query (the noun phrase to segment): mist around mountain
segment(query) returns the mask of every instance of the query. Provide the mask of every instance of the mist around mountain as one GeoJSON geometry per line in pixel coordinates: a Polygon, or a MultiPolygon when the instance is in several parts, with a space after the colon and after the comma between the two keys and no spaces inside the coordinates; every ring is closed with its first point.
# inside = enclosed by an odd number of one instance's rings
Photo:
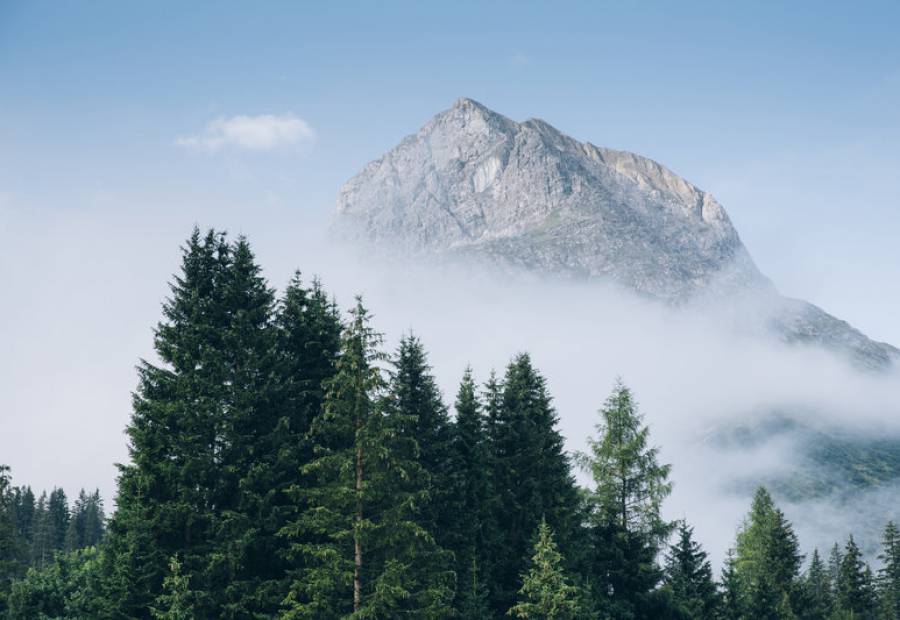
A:
{"type": "Polygon", "coordinates": [[[658,163],[644,157],[575,140],[538,118],[517,123],[470,99],[462,98],[347,182],[340,191],[334,226],[340,236],[398,254],[434,260],[473,259],[509,269],[580,281],[610,282],[665,303],[678,305],[705,299],[718,303],[730,299],[733,306],[755,306],[756,314],[743,313],[743,329],[770,329],[786,341],[812,343],[849,356],[862,367],[887,368],[900,358],[900,350],[871,340],[851,326],[808,302],[781,297],[768,279],[759,272],[724,209],[715,198],[658,163]]]}
{"type": "MultiPolygon", "coordinates": [[[[869,337],[809,302],[784,297],[756,267],[723,207],[710,195],[649,158],[577,141],[536,118],[517,123],[465,97],[367,166],[341,189],[332,228],[348,252],[365,255],[365,261],[386,260],[387,272],[414,271],[418,294],[429,299],[427,316],[444,300],[455,309],[444,320],[479,325],[495,339],[511,324],[532,334],[528,346],[545,352],[554,382],[622,375],[638,382],[645,399],[651,399],[651,423],[663,433],[676,461],[690,462],[695,471],[676,485],[675,497],[685,492],[685,505],[704,503],[720,506],[711,521],[730,513],[727,499],[745,497],[763,481],[786,503],[804,533],[826,539],[849,522],[875,522],[898,505],[900,434],[896,421],[900,403],[899,350],[869,337]]],[[[583,422],[588,404],[561,407],[565,435],[575,447],[588,432],[583,422]]],[[[878,534],[875,525],[862,535],[871,548],[878,534]]],[[[428,328],[450,331],[428,316],[428,328]]],[[[393,308],[401,303],[390,296],[384,302],[393,308]]]]}

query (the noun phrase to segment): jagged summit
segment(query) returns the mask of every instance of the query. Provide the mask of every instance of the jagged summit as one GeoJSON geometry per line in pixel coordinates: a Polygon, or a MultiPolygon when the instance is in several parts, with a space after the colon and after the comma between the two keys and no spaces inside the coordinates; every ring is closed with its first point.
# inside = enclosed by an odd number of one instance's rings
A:
{"type": "MultiPolygon", "coordinates": [[[[403,253],[443,257],[467,256],[537,272],[578,279],[611,281],[647,296],[676,304],[704,295],[733,295],[755,290],[776,297],[775,289],[756,267],[723,207],[709,194],[653,160],[632,153],[600,147],[573,139],[539,118],[518,123],[469,98],[462,98],[346,183],[340,190],[334,227],[340,235],[403,253]]],[[[791,340],[816,340],[861,357],[868,366],[889,364],[897,349],[871,341],[846,324],[805,303],[784,301],[784,311],[771,321],[791,340]]]]}

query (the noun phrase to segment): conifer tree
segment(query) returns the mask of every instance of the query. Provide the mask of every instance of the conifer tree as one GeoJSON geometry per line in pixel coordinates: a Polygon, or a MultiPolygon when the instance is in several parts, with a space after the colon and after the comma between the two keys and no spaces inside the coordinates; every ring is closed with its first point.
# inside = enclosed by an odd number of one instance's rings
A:
{"type": "Polygon", "coordinates": [[[227,554],[215,553],[217,536],[221,536],[221,514],[234,506],[235,464],[226,462],[238,449],[232,443],[236,411],[231,398],[235,350],[227,299],[234,296],[231,273],[232,251],[223,234],[210,231],[203,236],[196,228],[183,250],[181,273],[174,278],[171,297],[163,304],[163,320],[157,327],[154,344],[162,365],[141,362],[131,422],[128,428],[130,463],[120,467],[116,513],[110,523],[109,540],[105,553],[108,598],[118,604],[118,616],[146,619],[168,573],[169,558],[179,552],[184,568],[196,576],[198,617],[221,617],[221,595],[229,575],[227,565],[210,566],[209,561],[226,562],[227,554]]]}
{"type": "Polygon", "coordinates": [[[741,590],[737,575],[735,553],[733,549],[728,549],[723,568],[720,581],[721,591],[721,596],[720,617],[724,620],[739,620],[744,606],[741,597],[741,590]]]}
{"type": "Polygon", "coordinates": [[[156,599],[156,604],[151,611],[154,620],[194,620],[195,614],[188,576],[182,573],[182,567],[176,555],[171,558],[169,566],[169,574],[164,578],[162,592],[156,599]]]}
{"type": "Polygon", "coordinates": [[[828,578],[831,588],[831,595],[832,609],[836,603],[841,566],[843,560],[843,556],[839,545],[835,542],[830,551],[827,566],[828,578]]]}
{"type": "Polygon", "coordinates": [[[871,572],[862,559],[862,555],[851,534],[844,549],[837,582],[836,611],[839,618],[869,618],[874,614],[875,604],[871,572]]]}
{"type": "Polygon", "coordinates": [[[832,585],[829,572],[818,551],[814,549],[803,583],[803,611],[801,615],[804,619],[815,620],[825,620],[831,615],[833,608],[832,585]]]}
{"type": "Polygon", "coordinates": [[[386,359],[379,349],[382,337],[369,326],[369,314],[359,299],[342,338],[336,373],[328,382],[322,414],[313,422],[314,458],[302,470],[313,480],[308,488],[298,490],[309,509],[282,532],[292,543],[292,550],[306,565],[297,573],[286,602],[285,618],[398,617],[441,618],[449,615],[453,594],[453,572],[446,569],[449,561],[419,521],[418,509],[427,497],[422,466],[407,456],[418,452],[415,440],[403,432],[413,421],[385,403],[386,384],[381,366],[386,359]]]}
{"type": "Polygon", "coordinates": [[[580,614],[578,606],[580,595],[577,589],[565,574],[562,557],[553,538],[553,533],[546,521],[542,520],[539,525],[538,536],[529,570],[522,576],[522,586],[518,593],[518,602],[509,610],[508,615],[529,620],[573,620],[580,614]]]}
{"type": "Polygon", "coordinates": [[[648,445],[649,429],[645,426],[629,389],[619,381],[600,412],[601,422],[597,425],[598,437],[589,440],[589,453],[579,455],[579,464],[592,475],[595,486],[590,495],[592,535],[591,573],[597,580],[595,586],[598,598],[604,601],[610,615],[620,617],[643,617],[651,605],[649,598],[662,576],[655,557],[674,526],[661,517],[661,504],[672,490],[668,478],[671,466],[658,463],[658,449],[648,445]]]}
{"type": "Polygon", "coordinates": [[[497,614],[504,614],[513,604],[528,557],[532,537],[543,517],[558,534],[560,547],[565,554],[573,550],[573,539],[577,532],[579,516],[579,498],[572,475],[569,457],[564,451],[563,438],[556,427],[558,419],[546,387],[546,381],[534,367],[528,354],[520,354],[508,365],[502,386],[502,394],[496,394],[497,385],[489,386],[487,401],[490,442],[491,479],[493,486],[493,521],[503,524],[492,547],[491,591],[492,607],[497,614]]]}
{"type": "Polygon", "coordinates": [[[476,620],[489,617],[487,592],[489,559],[488,545],[492,530],[489,511],[491,492],[488,464],[488,448],[485,424],[471,369],[466,368],[455,402],[456,418],[451,428],[452,438],[452,462],[453,509],[454,521],[451,526],[450,548],[455,554],[455,564],[458,581],[456,602],[455,606],[461,617],[476,620]]]}
{"type": "Polygon", "coordinates": [[[15,518],[15,504],[10,482],[9,466],[0,465],[0,615],[6,611],[6,600],[12,581],[22,573],[21,557],[23,541],[17,528],[15,518]]]}
{"type": "Polygon", "coordinates": [[[799,572],[802,559],[799,553],[797,540],[792,527],[764,488],[760,487],[755,493],[749,516],[739,532],[737,538],[735,571],[741,592],[740,597],[745,615],[752,618],[778,618],[786,614],[782,599],[787,595],[787,599],[792,605],[797,592],[799,572]]]}
{"type": "Polygon", "coordinates": [[[449,547],[448,535],[452,537],[451,529],[454,523],[451,469],[453,456],[451,443],[452,439],[449,416],[427,360],[427,356],[421,341],[413,335],[402,337],[396,354],[392,360],[393,371],[390,380],[386,405],[391,409],[390,414],[400,420],[409,420],[401,430],[414,441],[409,444],[417,447],[417,453],[408,455],[409,458],[417,460],[423,471],[422,483],[427,487],[428,492],[420,511],[420,522],[435,538],[441,547],[449,547]]]}
{"type": "Polygon", "coordinates": [[[885,528],[882,539],[881,551],[878,557],[882,564],[878,572],[877,587],[879,602],[879,612],[882,620],[900,620],[900,532],[894,522],[890,521],[885,528]]]}
{"type": "Polygon", "coordinates": [[[82,489],[72,508],[65,540],[65,551],[73,551],[98,544],[103,539],[105,524],[105,520],[102,503],[98,490],[89,495],[82,489]]]}
{"type": "Polygon", "coordinates": [[[707,554],[693,538],[693,529],[684,522],[680,522],[677,530],[678,540],[669,552],[664,572],[664,582],[671,591],[674,604],[690,617],[699,620],[714,620],[717,616],[719,604],[719,596],[713,579],[712,570],[707,554]]]}

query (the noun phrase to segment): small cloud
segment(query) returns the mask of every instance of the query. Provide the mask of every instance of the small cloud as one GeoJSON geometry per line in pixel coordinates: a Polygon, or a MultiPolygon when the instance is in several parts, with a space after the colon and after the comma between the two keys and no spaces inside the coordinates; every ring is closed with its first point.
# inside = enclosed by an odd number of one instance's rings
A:
{"type": "Polygon", "coordinates": [[[195,135],[176,138],[176,144],[189,149],[206,152],[216,152],[226,148],[234,148],[255,151],[266,151],[288,147],[310,147],[316,138],[314,129],[304,120],[289,113],[282,115],[264,115],[252,116],[240,115],[228,118],[220,117],[207,124],[203,131],[195,135]]]}
{"type": "Polygon", "coordinates": [[[525,54],[520,52],[515,52],[511,57],[510,62],[515,66],[525,66],[530,64],[530,60],[525,54]]]}

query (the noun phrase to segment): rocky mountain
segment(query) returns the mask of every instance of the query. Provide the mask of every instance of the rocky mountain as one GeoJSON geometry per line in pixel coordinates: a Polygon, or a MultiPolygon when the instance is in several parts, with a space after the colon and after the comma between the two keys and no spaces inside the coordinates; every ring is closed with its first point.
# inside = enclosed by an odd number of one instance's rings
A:
{"type": "Polygon", "coordinates": [[[339,235],[403,253],[443,257],[476,257],[500,265],[568,278],[610,281],[666,303],[682,305],[700,297],[766,299],[765,324],[787,341],[821,345],[851,357],[859,365],[883,369],[900,358],[900,350],[871,340],[854,328],[807,302],[780,297],[768,279],[759,272],[723,207],[710,195],[656,162],[636,154],[599,147],[570,138],[542,120],[513,121],[464,97],[347,182],[340,191],[334,227],[339,235]]]}

